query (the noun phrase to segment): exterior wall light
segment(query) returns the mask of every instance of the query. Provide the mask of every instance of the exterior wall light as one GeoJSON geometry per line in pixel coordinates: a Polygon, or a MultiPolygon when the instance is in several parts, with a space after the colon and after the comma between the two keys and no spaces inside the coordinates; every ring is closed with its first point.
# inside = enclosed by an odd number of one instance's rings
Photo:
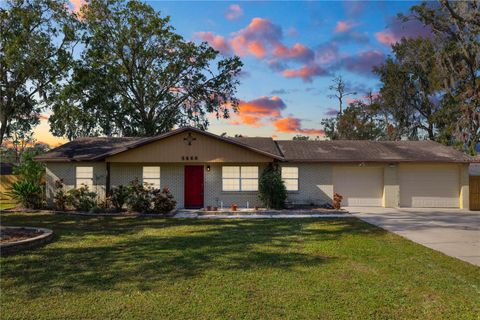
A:
{"type": "Polygon", "coordinates": [[[209,171],[211,170],[210,165],[209,166],[208,164],[206,168],[207,172],[211,172],[209,171]]]}

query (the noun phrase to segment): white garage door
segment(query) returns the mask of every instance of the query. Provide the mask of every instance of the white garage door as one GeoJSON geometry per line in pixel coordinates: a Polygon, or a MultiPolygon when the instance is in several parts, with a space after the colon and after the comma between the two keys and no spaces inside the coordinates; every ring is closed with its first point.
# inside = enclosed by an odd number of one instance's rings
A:
{"type": "Polygon", "coordinates": [[[334,168],[334,192],[338,193],[343,196],[342,205],[347,206],[382,206],[383,188],[383,167],[350,167],[338,166],[334,168]]]}
{"type": "Polygon", "coordinates": [[[450,207],[459,208],[459,192],[460,188],[459,175],[459,168],[455,165],[400,165],[399,173],[400,193],[400,207],[433,207],[444,208],[450,207]]]}

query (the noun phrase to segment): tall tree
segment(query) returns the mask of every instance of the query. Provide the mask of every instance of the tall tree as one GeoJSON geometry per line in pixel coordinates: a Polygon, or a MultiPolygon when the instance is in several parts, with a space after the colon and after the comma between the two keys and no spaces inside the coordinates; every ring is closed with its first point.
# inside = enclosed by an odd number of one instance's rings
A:
{"type": "Polygon", "coordinates": [[[471,154],[475,154],[475,146],[480,140],[480,4],[479,0],[469,1],[451,1],[441,0],[439,6],[437,3],[425,2],[411,8],[411,15],[402,17],[406,20],[415,19],[420,21],[432,29],[439,47],[436,53],[438,60],[438,67],[442,69],[444,76],[442,80],[444,92],[441,102],[448,110],[448,114],[457,114],[458,118],[454,121],[456,138],[462,142],[465,150],[471,154]]]}
{"type": "Polygon", "coordinates": [[[385,134],[384,124],[381,118],[379,118],[369,105],[361,101],[357,100],[349,105],[342,114],[337,117],[337,132],[338,136],[337,139],[360,140],[378,140],[383,138],[385,134]]]}
{"type": "Polygon", "coordinates": [[[0,123],[0,145],[4,138],[10,136],[13,127],[21,131],[28,131],[39,122],[38,115],[46,105],[46,100],[55,91],[70,69],[72,60],[72,53],[79,40],[78,30],[79,24],[74,14],[69,11],[67,2],[60,0],[7,0],[6,4],[0,10],[0,123]]]}
{"type": "Polygon", "coordinates": [[[84,135],[110,135],[151,136],[171,130],[176,125],[193,125],[205,130],[209,124],[207,115],[213,113],[217,117],[229,117],[229,112],[237,110],[238,104],[235,94],[239,81],[237,77],[243,65],[238,57],[220,58],[218,52],[205,43],[199,45],[186,41],[174,31],[173,27],[169,25],[169,17],[163,17],[150,6],[140,1],[104,0],[92,0],[88,5],[83,7],[82,18],[88,34],[85,50],[74,69],[73,81],[67,85],[54,106],[50,122],[54,135],[72,138],[84,135]]]}
{"type": "Polygon", "coordinates": [[[436,114],[441,108],[438,99],[441,87],[442,72],[437,66],[437,58],[433,53],[436,49],[433,42],[428,39],[403,39],[392,47],[394,57],[388,57],[385,63],[374,68],[374,72],[379,76],[382,84],[380,91],[384,107],[376,110],[390,115],[394,139],[405,137],[412,139],[426,137],[431,140],[436,140],[438,129],[436,122],[436,114]]]}
{"type": "Polygon", "coordinates": [[[329,87],[329,90],[333,92],[333,93],[328,96],[329,98],[333,99],[337,99],[339,104],[339,113],[341,114],[343,110],[343,101],[347,96],[356,95],[357,93],[353,91],[349,91],[346,84],[341,75],[337,76],[332,79],[332,83],[329,87]]]}
{"type": "Polygon", "coordinates": [[[372,99],[367,99],[367,102],[357,100],[349,104],[342,114],[338,114],[335,118],[323,119],[322,123],[324,127],[326,137],[332,140],[377,140],[385,138],[385,123],[382,117],[380,117],[375,108],[376,104],[376,98],[370,97],[372,99]]]}

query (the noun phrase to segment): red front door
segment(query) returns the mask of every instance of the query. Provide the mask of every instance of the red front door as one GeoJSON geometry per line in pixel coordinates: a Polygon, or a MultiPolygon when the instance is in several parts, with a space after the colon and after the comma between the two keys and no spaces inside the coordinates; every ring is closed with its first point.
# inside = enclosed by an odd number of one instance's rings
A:
{"type": "Polygon", "coordinates": [[[204,191],[204,173],[203,166],[185,166],[184,173],[184,178],[185,182],[184,184],[185,208],[202,208],[204,204],[203,205],[204,191]]]}

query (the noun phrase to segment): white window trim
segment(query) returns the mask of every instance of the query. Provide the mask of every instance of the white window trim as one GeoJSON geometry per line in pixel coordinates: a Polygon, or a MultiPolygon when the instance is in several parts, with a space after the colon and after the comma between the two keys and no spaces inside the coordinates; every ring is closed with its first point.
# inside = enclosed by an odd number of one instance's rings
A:
{"type": "Polygon", "coordinates": [[[93,187],[94,183],[93,179],[94,175],[94,170],[93,166],[76,166],[75,169],[75,187],[78,188],[82,187],[82,185],[87,185],[91,190],[93,187]],[[82,170],[78,170],[81,169],[90,169],[87,171],[91,171],[91,175],[84,172],[78,172],[82,170]],[[79,182],[79,180],[82,180],[83,182],[79,182]],[[87,181],[87,183],[86,183],[83,181],[87,181]]]}
{"type": "Polygon", "coordinates": [[[162,188],[161,187],[161,167],[159,166],[143,166],[142,169],[142,185],[144,185],[147,183],[152,187],[158,189],[162,188]],[[158,168],[158,175],[145,177],[145,170],[146,168],[151,169],[155,169],[155,172],[158,168]]]}
{"type": "Polygon", "coordinates": [[[297,170],[297,177],[295,178],[284,178],[283,175],[283,169],[282,172],[282,179],[284,182],[287,189],[287,192],[298,192],[299,190],[299,169],[298,167],[290,166],[284,166],[286,167],[282,167],[282,169],[285,168],[296,168],[297,170]],[[287,188],[287,184],[285,183],[287,180],[290,181],[296,181],[297,188],[295,189],[289,189],[287,188]]]}
{"type": "Polygon", "coordinates": [[[259,170],[258,166],[222,166],[222,192],[258,192],[258,186],[259,176],[258,172],[259,170]],[[223,168],[225,168],[226,167],[235,167],[239,168],[239,175],[240,176],[231,178],[233,177],[224,178],[223,173],[223,168]],[[255,178],[246,178],[242,177],[242,168],[246,168],[247,167],[253,167],[257,169],[257,177],[255,178]],[[225,190],[224,185],[224,181],[226,180],[234,180],[238,182],[238,189],[232,190],[225,190]],[[257,183],[257,188],[255,189],[251,189],[243,190],[242,187],[242,181],[256,181],[257,183]]]}

